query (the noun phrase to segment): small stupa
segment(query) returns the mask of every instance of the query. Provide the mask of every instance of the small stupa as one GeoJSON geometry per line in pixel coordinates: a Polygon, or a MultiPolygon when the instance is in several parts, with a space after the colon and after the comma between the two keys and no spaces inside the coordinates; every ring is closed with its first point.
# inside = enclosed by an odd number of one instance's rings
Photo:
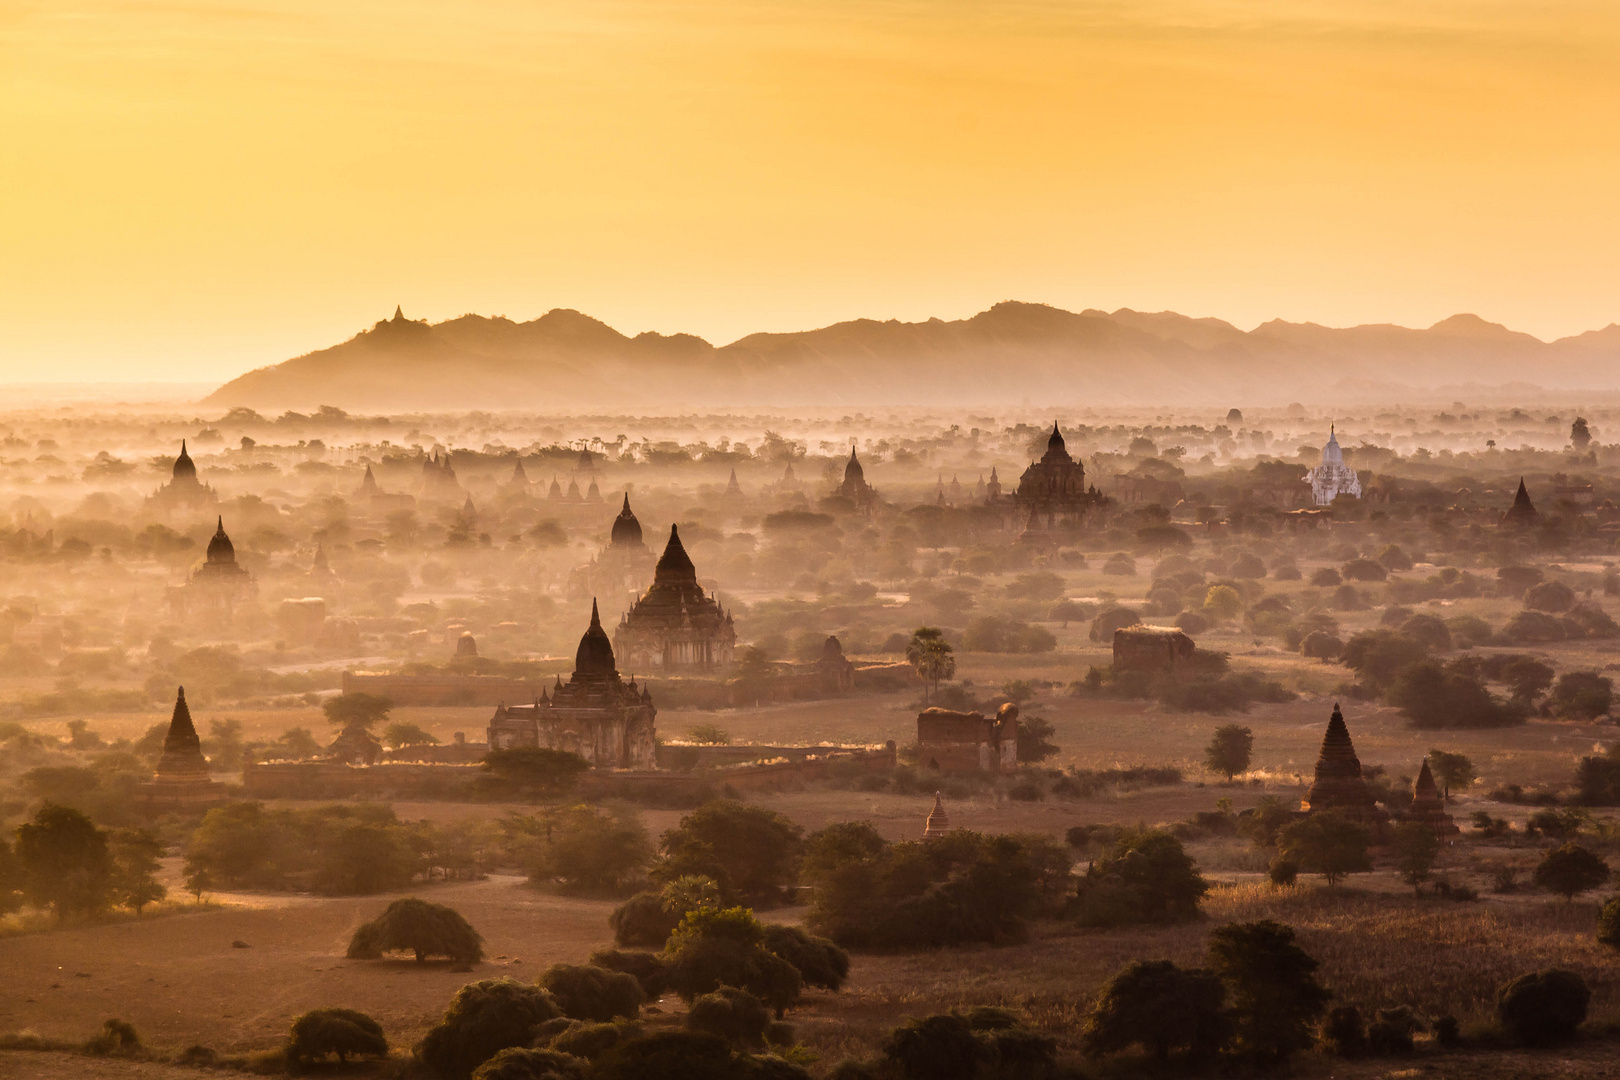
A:
{"type": "Polygon", "coordinates": [[[149,803],[167,806],[207,804],[224,800],[222,787],[211,779],[207,761],[201,752],[200,743],[184,694],[184,689],[180,686],[161,756],[152,780],[144,786],[144,796],[149,803]]]}
{"type": "Polygon", "coordinates": [[[457,640],[455,654],[457,658],[475,658],[479,655],[475,639],[470,631],[464,631],[457,640]]]}
{"type": "Polygon", "coordinates": [[[1324,737],[1312,784],[1301,804],[1301,810],[1307,812],[1338,810],[1350,816],[1369,820],[1382,821],[1385,816],[1379,808],[1362,774],[1362,769],[1339,705],[1335,703],[1324,737]]]}
{"type": "Polygon", "coordinates": [[[1502,526],[1522,528],[1535,524],[1539,515],[1530,498],[1522,476],[1512,505],[1502,516],[1501,522],[1502,526]]]}
{"type": "Polygon", "coordinates": [[[940,793],[936,792],[935,804],[927,817],[924,834],[925,839],[943,837],[949,832],[950,826],[947,814],[943,806],[940,793]]]}
{"type": "Polygon", "coordinates": [[[1406,820],[1423,823],[1433,827],[1437,835],[1450,835],[1459,833],[1459,829],[1450,815],[1446,813],[1444,803],[1432,774],[1427,757],[1424,758],[1415,785],[1413,802],[1405,815],[1406,820]]]}

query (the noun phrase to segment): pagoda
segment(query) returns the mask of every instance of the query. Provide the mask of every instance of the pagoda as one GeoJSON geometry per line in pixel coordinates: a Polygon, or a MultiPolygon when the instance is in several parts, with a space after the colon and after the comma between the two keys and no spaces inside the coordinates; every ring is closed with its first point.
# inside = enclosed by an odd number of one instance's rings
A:
{"type": "Polygon", "coordinates": [[[950,829],[949,819],[943,806],[940,793],[936,792],[935,803],[926,820],[924,835],[924,839],[934,839],[947,835],[950,829]]]}
{"type": "Polygon", "coordinates": [[[1330,437],[1322,451],[1318,466],[1308,471],[1303,481],[1311,486],[1314,505],[1329,507],[1340,494],[1360,498],[1362,491],[1357,472],[1345,463],[1342,450],[1336,439],[1336,429],[1330,425],[1330,437]]]}
{"type": "Polygon", "coordinates": [[[849,500],[857,510],[868,513],[878,504],[878,492],[867,484],[864,475],[864,469],[858,458],[855,447],[852,446],[850,459],[846,464],[844,479],[834,493],[849,500]]]}
{"type": "Polygon", "coordinates": [[[1012,500],[1018,512],[1014,520],[1026,520],[1025,532],[1036,532],[1080,523],[1089,512],[1106,501],[1093,486],[1087,487],[1083,463],[1070,455],[1058,426],[1055,422],[1045,452],[1039,462],[1031,463],[1020,478],[1012,500]]]}
{"type": "Polygon", "coordinates": [[[1310,813],[1333,810],[1373,823],[1382,823],[1387,817],[1380,809],[1362,774],[1362,766],[1357,756],[1339,705],[1335,703],[1324,737],[1320,754],[1315,767],[1314,780],[1301,804],[1301,810],[1310,813]]]}
{"type": "Polygon", "coordinates": [[[148,508],[159,511],[191,510],[218,503],[218,496],[212,488],[199,480],[195,464],[188,452],[186,441],[182,439],[182,447],[179,455],[173,463],[170,481],[146,500],[148,508]]]}
{"type": "Polygon", "coordinates": [[[672,525],[669,540],[655,567],[653,583],[624,616],[614,635],[614,648],[622,660],[636,670],[687,671],[713,671],[729,667],[737,639],[731,615],[698,582],[695,567],[682,545],[676,525],[672,525]]]}
{"type": "Polygon", "coordinates": [[[1444,803],[1432,774],[1427,757],[1425,757],[1415,784],[1413,801],[1405,815],[1405,820],[1418,822],[1432,827],[1438,836],[1457,834],[1460,830],[1450,815],[1446,813],[1444,803]]]}
{"type": "Polygon", "coordinates": [[[627,492],[623,498],[622,509],[611,524],[608,541],[590,561],[571,571],[568,584],[568,597],[579,600],[599,596],[631,603],[654,567],[655,557],[643,541],[642,527],[631,508],[627,492]]]}
{"type": "Polygon", "coordinates": [[[558,676],[557,684],[531,705],[499,706],[489,723],[487,737],[491,750],[523,746],[535,746],[574,752],[598,768],[656,768],[656,711],[649,691],[632,680],[625,682],[618,670],[613,646],[600,622],[598,608],[593,600],[591,621],[577,648],[574,671],[565,685],[558,676]]]}
{"type": "Polygon", "coordinates": [[[218,517],[216,531],[208,545],[204,562],[195,569],[185,585],[169,590],[168,601],[176,615],[183,617],[202,617],[212,621],[218,626],[228,622],[236,605],[257,595],[257,585],[251,573],[237,563],[233,544],[223,528],[223,519],[218,517]]]}
{"type": "Polygon", "coordinates": [[[1501,526],[1513,528],[1528,528],[1537,522],[1539,515],[1530,498],[1522,476],[1512,505],[1501,517],[1501,526]]]}
{"type": "Polygon", "coordinates": [[[142,794],[149,805],[167,808],[208,805],[223,801],[225,796],[222,786],[212,780],[184,694],[184,689],[180,686],[169,727],[163,745],[163,751],[152,780],[143,786],[142,794]]]}

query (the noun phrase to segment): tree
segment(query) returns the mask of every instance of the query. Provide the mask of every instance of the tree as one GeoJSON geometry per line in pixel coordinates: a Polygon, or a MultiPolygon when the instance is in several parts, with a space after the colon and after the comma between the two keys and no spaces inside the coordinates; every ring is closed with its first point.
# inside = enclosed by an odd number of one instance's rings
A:
{"type": "Polygon", "coordinates": [[[771,1022],[771,1014],[761,1000],[745,990],[723,985],[709,993],[697,996],[692,1002],[684,1025],[689,1029],[710,1034],[736,1044],[763,1046],[765,1033],[771,1022]]]}
{"type": "Polygon", "coordinates": [[[904,1080],[972,1080],[984,1055],[984,1048],[965,1018],[953,1013],[917,1019],[893,1031],[883,1047],[884,1056],[894,1064],[904,1080]]]}
{"type": "Polygon", "coordinates": [[[1460,753],[1451,753],[1436,749],[1429,749],[1428,756],[1432,774],[1439,784],[1445,800],[1449,802],[1450,792],[1453,787],[1464,790],[1472,784],[1476,777],[1474,766],[1470,758],[1460,753]]]}
{"type": "Polygon", "coordinates": [[[1400,670],[1427,657],[1429,651],[1421,642],[1391,630],[1381,629],[1353,634],[1346,643],[1342,662],[1357,674],[1368,687],[1380,692],[1387,688],[1400,670]]]}
{"type": "Polygon", "coordinates": [[[1560,675],[1547,701],[1555,715],[1568,719],[1590,720],[1609,713],[1613,699],[1613,680],[1592,671],[1576,671],[1560,675]]]}
{"type": "Polygon", "coordinates": [[[386,697],[364,693],[353,693],[326,698],[321,707],[331,725],[343,728],[358,728],[368,732],[378,724],[385,722],[395,703],[386,697]]]}
{"type": "Polygon", "coordinates": [[[155,879],[164,847],[157,836],[145,829],[119,829],[110,835],[110,852],[113,862],[112,895],[116,902],[130,908],[139,914],[146,905],[163,899],[167,894],[167,888],[155,879]]]}
{"type": "Polygon", "coordinates": [[[1570,439],[1572,447],[1578,452],[1584,452],[1593,440],[1593,435],[1589,428],[1588,421],[1583,417],[1577,416],[1573,422],[1571,428],[1570,439]]]}
{"type": "Polygon", "coordinates": [[[654,868],[653,877],[666,882],[689,876],[709,877],[717,884],[726,902],[776,902],[793,882],[803,843],[803,829],[776,811],[720,799],[706,804],[684,817],[677,828],[667,831],[660,840],[664,858],[654,868]]]}
{"type": "Polygon", "coordinates": [[[1534,881],[1538,886],[1562,895],[1569,901],[1576,895],[1597,887],[1610,879],[1610,868],[1602,858],[1589,850],[1571,841],[1549,851],[1534,872],[1534,881]]]}
{"type": "Polygon", "coordinates": [[[396,748],[417,745],[436,745],[440,743],[440,739],[413,722],[395,721],[386,727],[381,740],[389,746],[396,748]]]}
{"type": "Polygon", "coordinates": [[[1208,890],[1208,884],[1176,838],[1163,830],[1127,830],[1099,859],[1095,860],[1078,885],[1073,912],[1082,925],[1104,926],[1137,923],[1174,923],[1197,918],[1198,904],[1208,890]]]}
{"type": "Polygon", "coordinates": [[[835,822],[809,835],[804,842],[804,854],[799,873],[800,881],[813,886],[844,864],[877,858],[889,845],[869,821],[854,822],[835,822]]]}
{"type": "Polygon", "coordinates": [[[705,1032],[674,1030],[664,1031],[628,1040],[608,1052],[594,1064],[591,1075],[597,1080],[744,1080],[755,1080],[758,1074],[751,1062],[735,1053],[723,1039],[705,1032]]]}
{"type": "Polygon", "coordinates": [[[617,894],[643,871],[652,855],[652,844],[637,814],[626,806],[607,809],[583,803],[551,811],[542,818],[508,819],[514,830],[521,828],[528,841],[526,859],[531,882],[555,882],[571,893],[617,894]]]}
{"type": "Polygon", "coordinates": [[[1397,870],[1405,881],[1416,889],[1429,878],[1432,867],[1440,851],[1440,842],[1432,827],[1422,822],[1404,822],[1395,828],[1392,846],[1397,870]]]}
{"type": "Polygon", "coordinates": [[[1526,711],[1515,703],[1502,702],[1491,695],[1480,676],[1477,665],[1466,658],[1446,665],[1434,660],[1420,660],[1399,671],[1388,690],[1389,700],[1400,708],[1415,727],[1424,729],[1500,727],[1522,722],[1526,711]]]}
{"type": "Polygon", "coordinates": [[[911,664],[925,684],[925,705],[930,687],[936,691],[940,680],[948,680],[954,677],[956,666],[952,649],[940,629],[931,627],[919,627],[914,632],[905,652],[907,662],[911,664]]]}
{"type": "Polygon", "coordinates": [[[113,870],[106,834],[79,811],[47,802],[32,819],[17,828],[16,856],[22,872],[26,897],[36,906],[53,908],[59,920],[74,915],[90,915],[103,909],[111,898],[113,870]]]}
{"type": "Polygon", "coordinates": [[[534,746],[517,746],[492,750],[484,757],[483,768],[502,786],[533,796],[549,796],[570,790],[577,782],[580,775],[591,767],[589,763],[577,753],[534,746]]]}
{"type": "Polygon", "coordinates": [[[434,1072],[451,1080],[467,1080],[479,1065],[507,1047],[531,1045],[533,1027],[562,1015],[553,997],[543,989],[509,979],[479,981],[462,986],[452,1000],[441,1022],[428,1032],[417,1049],[418,1057],[434,1072]]]}
{"type": "Polygon", "coordinates": [[[1037,763],[1058,753],[1060,748],[1049,739],[1055,734],[1053,725],[1042,717],[1032,716],[1021,719],[1018,726],[1016,755],[1019,762],[1029,764],[1037,763]]]}
{"type": "Polygon", "coordinates": [[[1225,585],[1213,585],[1207,590],[1202,607],[1203,612],[1217,622],[1224,622],[1235,618],[1243,609],[1242,597],[1233,587],[1225,585]]]}
{"type": "Polygon", "coordinates": [[[551,993],[565,1016],[579,1020],[609,1022],[621,1017],[633,1020],[638,1016],[645,997],[638,980],[632,975],[595,966],[558,964],[548,968],[539,981],[540,986],[551,993]]]}
{"type": "Polygon", "coordinates": [[[725,985],[747,990],[775,1010],[778,1018],[799,999],[804,981],[795,966],[764,948],[765,930],[751,910],[739,907],[721,909],[701,908],[688,913],[665,946],[668,986],[688,1002],[725,985]]]}
{"type": "Polygon", "coordinates": [[[1337,811],[1314,812],[1304,819],[1286,827],[1279,834],[1279,852],[1282,858],[1311,873],[1321,873],[1333,888],[1345,874],[1370,871],[1372,866],[1368,851],[1371,838],[1367,829],[1337,811]]]}
{"type": "Polygon", "coordinates": [[[805,985],[835,991],[839,990],[848,976],[850,964],[849,954],[829,939],[810,934],[799,926],[780,924],[769,924],[764,927],[763,945],[769,952],[786,961],[798,970],[805,985]]]}
{"type": "Polygon", "coordinates": [[[1226,774],[1229,783],[1239,773],[1247,771],[1252,759],[1253,736],[1250,727],[1230,723],[1217,728],[1205,752],[1205,765],[1212,772],[1226,774]]]}
{"type": "Polygon", "coordinates": [[[1293,929],[1269,920],[1226,924],[1210,932],[1209,967],[1225,984],[1235,1033],[1234,1044],[1242,1054],[1263,1062],[1276,1062],[1313,1045],[1313,1026],[1323,1012],[1331,995],[1314,978],[1319,963],[1297,946],[1293,929]]]}
{"type": "Polygon", "coordinates": [[[284,1053],[289,1066],[295,1071],[300,1067],[334,1055],[342,1064],[351,1056],[387,1057],[389,1044],[379,1023],[368,1015],[353,1010],[338,1008],[314,1009],[298,1017],[292,1025],[284,1053]]]}
{"type": "Polygon", "coordinates": [[[412,897],[394,901],[376,918],[358,928],[353,935],[346,955],[350,959],[376,959],[391,951],[410,951],[420,963],[430,956],[444,956],[461,965],[470,965],[482,959],[482,938],[460,914],[451,908],[412,897]]]}
{"type": "Polygon", "coordinates": [[[1555,968],[1522,975],[1499,988],[1496,1007],[1498,1018],[1519,1043],[1530,1046],[1550,1046],[1571,1040],[1586,1017],[1591,994],[1584,980],[1574,972],[1555,968]]]}
{"type": "Polygon", "coordinates": [[[1113,978],[1089,1014],[1082,1037],[1083,1053],[1094,1058],[1119,1052],[1137,1043],[1162,1062],[1174,1051],[1185,1051],[1194,1059],[1206,1058],[1223,1048],[1232,1033],[1224,1011],[1225,988],[1219,978],[1207,969],[1183,969],[1167,960],[1134,962],[1113,978]]]}
{"type": "Polygon", "coordinates": [[[509,1047],[498,1052],[478,1067],[473,1074],[473,1080],[584,1080],[588,1062],[555,1048],[509,1047]]]}
{"type": "Polygon", "coordinates": [[[1596,941],[1613,949],[1620,950],[1620,897],[1614,897],[1605,903],[1600,910],[1596,933],[1596,941]]]}

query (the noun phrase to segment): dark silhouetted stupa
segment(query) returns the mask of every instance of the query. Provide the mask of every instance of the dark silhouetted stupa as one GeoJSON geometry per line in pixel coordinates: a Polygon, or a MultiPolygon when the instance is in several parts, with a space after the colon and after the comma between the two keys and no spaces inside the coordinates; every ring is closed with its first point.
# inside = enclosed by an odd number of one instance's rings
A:
{"type": "Polygon", "coordinates": [[[1362,768],[1339,706],[1336,702],[1324,737],[1312,784],[1301,804],[1301,810],[1308,812],[1338,810],[1350,816],[1381,822],[1385,816],[1378,806],[1362,774],[1362,768]]]}

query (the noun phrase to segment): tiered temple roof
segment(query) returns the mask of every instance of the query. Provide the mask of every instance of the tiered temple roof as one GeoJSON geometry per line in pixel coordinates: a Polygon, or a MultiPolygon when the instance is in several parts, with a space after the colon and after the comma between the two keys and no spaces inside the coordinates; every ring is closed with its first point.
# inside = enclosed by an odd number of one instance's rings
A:
{"type": "Polygon", "coordinates": [[[737,637],[731,615],[698,584],[695,567],[681,543],[677,527],[672,524],[669,541],[656,566],[653,583],[622,618],[614,636],[615,649],[625,662],[638,670],[665,669],[713,670],[729,666],[737,637]]]}
{"type": "Polygon", "coordinates": [[[1424,757],[1414,788],[1414,799],[1405,816],[1407,820],[1418,822],[1432,826],[1439,835],[1457,834],[1459,830],[1451,816],[1446,813],[1444,802],[1433,777],[1427,757],[1424,757]]]}
{"type": "Polygon", "coordinates": [[[144,787],[143,794],[148,802],[163,805],[204,804],[224,799],[223,789],[210,778],[207,761],[201,752],[200,743],[184,694],[184,688],[180,687],[163,747],[163,751],[152,780],[144,787]]]}
{"type": "Polygon", "coordinates": [[[1050,529],[1060,524],[1077,523],[1104,500],[1094,487],[1087,488],[1083,463],[1070,456],[1058,426],[1055,422],[1047,448],[1040,461],[1032,463],[1023,473],[1013,498],[1019,513],[1015,519],[1025,521],[1027,532],[1050,529]]]}
{"type": "Polygon", "coordinates": [[[1528,527],[1536,522],[1539,515],[1530,498],[1522,476],[1512,505],[1504,514],[1501,520],[1503,525],[1514,527],[1528,527]]]}
{"type": "Polygon", "coordinates": [[[1335,703],[1324,737],[1312,784],[1300,806],[1303,811],[1339,810],[1353,817],[1381,820],[1384,816],[1362,774],[1362,769],[1339,705],[1335,703]]]}
{"type": "Polygon", "coordinates": [[[936,800],[933,808],[927,817],[924,834],[925,839],[944,837],[950,830],[949,820],[943,805],[940,793],[936,791],[936,800]]]}

